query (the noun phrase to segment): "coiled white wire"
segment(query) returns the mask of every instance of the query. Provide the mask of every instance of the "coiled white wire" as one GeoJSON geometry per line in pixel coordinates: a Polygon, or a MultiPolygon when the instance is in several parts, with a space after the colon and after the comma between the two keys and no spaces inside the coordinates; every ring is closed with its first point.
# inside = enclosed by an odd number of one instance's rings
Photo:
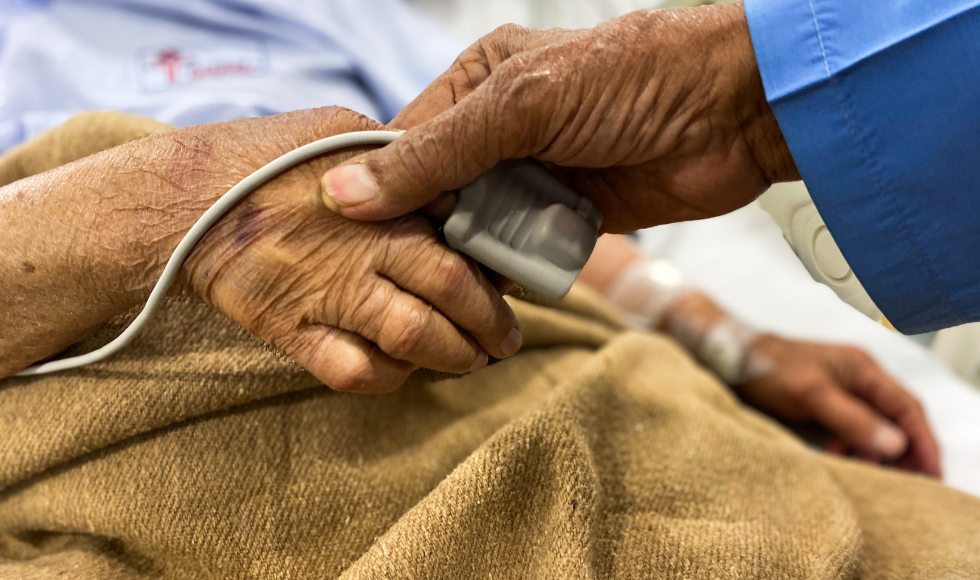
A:
{"type": "Polygon", "coordinates": [[[309,159],[337,150],[356,146],[377,145],[386,145],[397,139],[404,132],[382,131],[361,131],[333,136],[305,145],[283,155],[251,174],[233,187],[216,202],[191,228],[177,246],[141,312],[125,330],[115,339],[101,348],[87,354],[32,366],[13,376],[32,376],[52,373],[84,366],[101,361],[120,351],[133,341],[159,308],[176,278],[181,267],[196,245],[217,222],[237,203],[257,188],[279,174],[309,159]]]}

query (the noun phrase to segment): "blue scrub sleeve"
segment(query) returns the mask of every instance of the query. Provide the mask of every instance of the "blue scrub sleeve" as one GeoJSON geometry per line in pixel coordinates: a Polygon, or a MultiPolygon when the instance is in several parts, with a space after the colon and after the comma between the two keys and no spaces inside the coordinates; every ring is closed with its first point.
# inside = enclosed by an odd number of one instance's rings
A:
{"type": "Polygon", "coordinates": [[[904,333],[918,333],[980,320],[980,0],[744,0],[744,6],[766,94],[802,176],[824,220],[861,283],[888,319],[904,333]]]}

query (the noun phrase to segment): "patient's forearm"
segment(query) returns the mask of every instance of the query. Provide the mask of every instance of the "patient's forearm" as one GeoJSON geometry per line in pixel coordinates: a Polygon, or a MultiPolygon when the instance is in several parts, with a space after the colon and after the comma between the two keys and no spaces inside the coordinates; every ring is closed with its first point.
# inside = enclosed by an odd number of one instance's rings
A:
{"type": "MultiPolygon", "coordinates": [[[[174,291],[208,303],[301,364],[324,383],[338,390],[381,393],[399,387],[418,366],[460,374],[484,367],[489,357],[511,357],[522,344],[515,316],[500,294],[474,265],[442,244],[431,224],[417,214],[386,222],[355,223],[326,209],[319,196],[319,177],[327,170],[364,149],[350,148],[311,160],[279,174],[230,210],[199,242],[180,271],[174,291]]],[[[251,173],[296,148],[333,135],[385,127],[351,111],[330,107],[176,130],[128,144],[0,189],[0,319],[7,323],[0,338],[0,376],[6,376],[62,350],[116,314],[144,302],[180,239],[217,199],[251,173]]]]}
{"type": "Polygon", "coordinates": [[[112,317],[144,302],[171,251],[188,228],[214,200],[209,188],[185,187],[189,180],[200,178],[200,150],[169,135],[160,135],[113,149],[0,188],[0,320],[4,320],[0,338],[0,376],[6,376],[71,345],[112,317]]]}

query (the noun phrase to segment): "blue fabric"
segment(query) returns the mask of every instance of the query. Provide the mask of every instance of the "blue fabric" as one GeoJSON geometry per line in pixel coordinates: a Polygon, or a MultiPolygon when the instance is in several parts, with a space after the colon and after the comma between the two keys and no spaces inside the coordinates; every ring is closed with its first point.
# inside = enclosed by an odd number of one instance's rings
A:
{"type": "Polygon", "coordinates": [[[916,333],[980,320],[980,0],[745,0],[744,5],[767,96],[802,176],[824,220],[860,281],[889,320],[902,332],[916,333]]]}
{"type": "Polygon", "coordinates": [[[453,62],[462,48],[451,36],[418,16],[400,0],[0,0],[0,152],[84,110],[109,109],[141,114],[179,127],[328,105],[345,106],[386,123],[453,62]]]}

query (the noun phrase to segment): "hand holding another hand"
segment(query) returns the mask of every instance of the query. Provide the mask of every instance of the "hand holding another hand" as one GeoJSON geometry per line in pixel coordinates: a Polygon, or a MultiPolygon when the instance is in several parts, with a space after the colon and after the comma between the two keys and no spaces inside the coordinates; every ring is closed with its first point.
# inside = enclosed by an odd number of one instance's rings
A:
{"type": "Polygon", "coordinates": [[[514,26],[500,28],[464,52],[452,67],[398,116],[392,124],[409,132],[395,143],[357,158],[323,177],[324,202],[347,217],[362,220],[390,219],[427,205],[443,192],[462,187],[501,160],[532,156],[550,165],[559,177],[593,201],[604,215],[604,231],[623,232],[669,222],[704,218],[726,213],[750,202],[774,182],[799,176],[765,96],[741,3],[686,9],[637,11],[590,29],[537,31],[514,26]]]}
{"type": "MultiPolygon", "coordinates": [[[[515,354],[521,343],[513,313],[473,262],[444,246],[431,223],[416,214],[376,223],[355,223],[324,208],[316,191],[320,174],[346,155],[329,155],[294,168],[252,193],[207,236],[186,265],[185,291],[217,308],[294,359],[332,388],[345,391],[382,392],[399,387],[418,366],[461,374],[484,367],[489,354],[502,359],[515,354]]],[[[293,112],[274,119],[242,122],[238,134],[222,134],[216,141],[252,142],[255,150],[249,157],[272,158],[307,140],[350,131],[384,129],[379,125],[347,111],[335,110],[331,116],[318,111],[293,112]]]]}
{"type": "MultiPolygon", "coordinates": [[[[321,173],[363,149],[325,155],[278,175],[230,210],[200,242],[185,263],[172,293],[182,293],[211,305],[304,366],[327,385],[343,391],[382,392],[399,387],[418,366],[459,374],[486,366],[489,354],[502,359],[515,353],[522,342],[515,317],[500,294],[473,263],[441,244],[434,227],[418,214],[378,223],[354,223],[326,209],[319,198],[318,184],[321,173]]],[[[129,143],[8,185],[0,196],[0,228],[8,237],[0,254],[0,317],[9,323],[0,338],[0,376],[10,375],[77,342],[109,319],[145,302],[179,240],[208,207],[246,176],[290,150],[328,136],[385,127],[344,109],[326,108],[176,130],[129,143]]]]}

